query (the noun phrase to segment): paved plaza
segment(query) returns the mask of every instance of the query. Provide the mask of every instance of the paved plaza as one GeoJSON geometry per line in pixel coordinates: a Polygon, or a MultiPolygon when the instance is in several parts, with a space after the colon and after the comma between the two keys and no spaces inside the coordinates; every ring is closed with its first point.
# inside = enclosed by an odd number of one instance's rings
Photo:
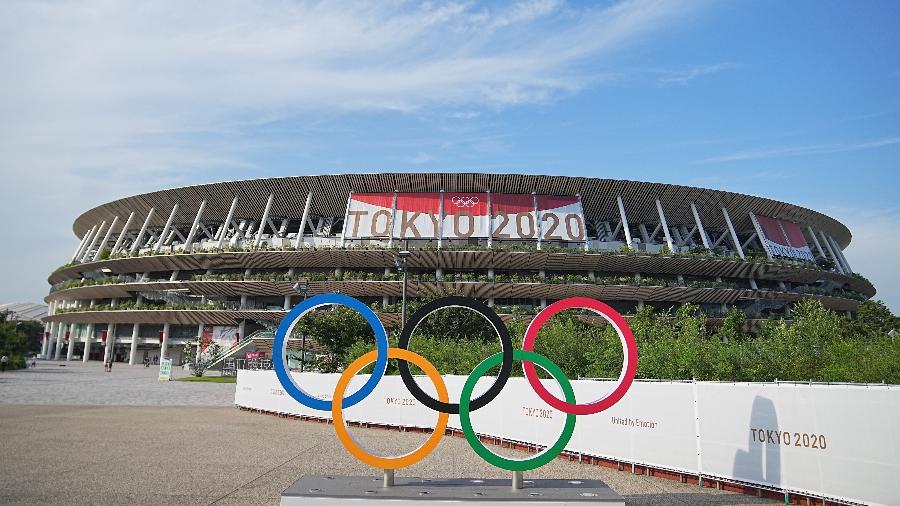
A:
{"type": "MultiPolygon", "coordinates": [[[[155,368],[121,366],[106,374],[99,363],[59,366],[44,361],[36,370],[0,373],[0,504],[278,504],[280,492],[303,474],[376,474],[350,456],[340,445],[330,425],[257,414],[232,407],[234,384],[157,382],[155,368]]],[[[629,505],[659,505],[678,504],[725,505],[772,503],[744,495],[715,491],[662,479],[558,460],[525,477],[601,479],[625,497],[629,505]]],[[[433,454],[415,466],[399,471],[397,476],[505,478],[508,474],[478,459],[462,438],[445,437],[433,454]]],[[[353,436],[370,450],[387,455],[407,452],[423,442],[424,434],[378,429],[352,429],[353,436]]]]}

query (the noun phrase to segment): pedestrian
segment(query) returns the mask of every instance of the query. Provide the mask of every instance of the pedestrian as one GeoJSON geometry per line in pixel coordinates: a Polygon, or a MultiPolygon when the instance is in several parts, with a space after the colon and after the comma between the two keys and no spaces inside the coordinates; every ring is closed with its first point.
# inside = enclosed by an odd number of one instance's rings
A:
{"type": "Polygon", "coordinates": [[[108,368],[107,372],[111,372],[111,371],[113,364],[113,360],[114,359],[110,358],[108,364],[108,368]]]}
{"type": "Polygon", "coordinates": [[[9,359],[8,355],[3,355],[0,359],[0,372],[5,372],[9,359]]]}
{"type": "Polygon", "coordinates": [[[33,354],[31,360],[31,367],[34,368],[36,367],[36,355],[33,354]]]}

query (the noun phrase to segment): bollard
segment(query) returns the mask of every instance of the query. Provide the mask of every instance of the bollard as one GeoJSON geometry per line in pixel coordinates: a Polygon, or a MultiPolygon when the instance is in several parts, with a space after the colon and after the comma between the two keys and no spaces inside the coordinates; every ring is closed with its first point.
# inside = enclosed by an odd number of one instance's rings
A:
{"type": "Polygon", "coordinates": [[[383,488],[390,488],[394,486],[394,469],[383,469],[383,488]]]}
{"type": "Polygon", "coordinates": [[[513,471],[512,478],[512,490],[519,490],[523,488],[524,481],[523,478],[523,471],[513,471]]]}

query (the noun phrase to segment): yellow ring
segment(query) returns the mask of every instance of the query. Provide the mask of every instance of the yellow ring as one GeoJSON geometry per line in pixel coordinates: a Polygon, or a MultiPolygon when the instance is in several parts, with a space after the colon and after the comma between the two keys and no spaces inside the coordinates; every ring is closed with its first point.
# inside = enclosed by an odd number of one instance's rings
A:
{"type": "MultiPolygon", "coordinates": [[[[372,467],[384,469],[396,469],[413,465],[430,454],[439,443],[445,432],[449,417],[447,413],[439,412],[438,420],[433,432],[423,445],[408,454],[397,457],[381,457],[367,452],[356,443],[349,434],[343,417],[341,400],[353,376],[362,369],[376,360],[378,352],[374,350],[357,359],[347,367],[341,376],[335,388],[334,397],[338,402],[332,401],[332,413],[335,430],[338,438],[348,452],[362,462],[372,467]]],[[[423,357],[406,349],[394,348],[388,348],[388,358],[400,359],[415,364],[424,371],[434,384],[440,401],[447,403],[449,398],[448,392],[442,377],[432,364],[423,357]]]]}

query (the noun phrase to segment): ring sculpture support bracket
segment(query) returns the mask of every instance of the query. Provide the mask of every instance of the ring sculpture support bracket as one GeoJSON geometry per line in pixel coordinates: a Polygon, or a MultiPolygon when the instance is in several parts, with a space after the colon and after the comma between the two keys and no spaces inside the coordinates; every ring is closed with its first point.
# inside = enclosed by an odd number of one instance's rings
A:
{"type": "Polygon", "coordinates": [[[503,505],[508,506],[515,504],[565,505],[580,504],[625,505],[624,499],[600,480],[570,480],[548,479],[524,480],[521,489],[510,488],[508,479],[455,479],[437,480],[397,477],[394,487],[383,488],[378,477],[314,476],[303,476],[282,493],[280,505],[326,506],[361,503],[365,501],[388,504],[392,506],[462,504],[469,506],[503,505]]]}

